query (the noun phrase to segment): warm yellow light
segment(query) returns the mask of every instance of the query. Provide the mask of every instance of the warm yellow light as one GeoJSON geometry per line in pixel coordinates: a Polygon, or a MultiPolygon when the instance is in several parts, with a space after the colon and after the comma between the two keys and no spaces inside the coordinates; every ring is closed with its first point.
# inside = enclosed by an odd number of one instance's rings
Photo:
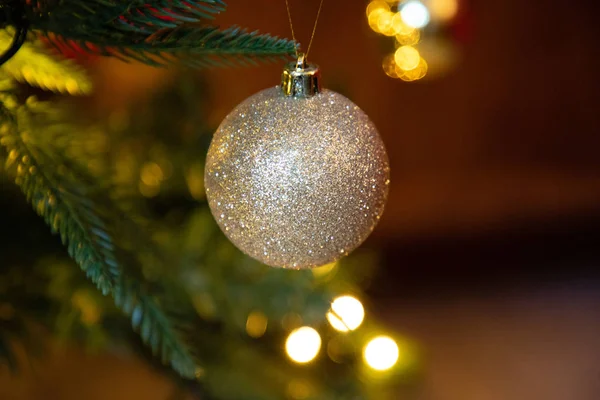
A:
{"type": "Polygon", "coordinates": [[[382,63],[382,67],[387,76],[391,77],[392,78],[399,78],[399,77],[396,71],[397,67],[397,66],[394,59],[394,54],[389,54],[384,58],[382,63]]]}
{"type": "Polygon", "coordinates": [[[321,346],[321,339],[319,333],[313,328],[305,326],[297,329],[290,333],[286,341],[286,351],[290,359],[298,363],[306,363],[312,361],[317,355],[321,346]]]}
{"type": "Polygon", "coordinates": [[[264,335],[265,331],[266,332],[268,321],[267,317],[260,311],[254,311],[249,314],[246,324],[246,331],[248,335],[254,338],[258,338],[264,335]]]}
{"type": "Polygon", "coordinates": [[[431,15],[434,20],[447,21],[453,19],[456,15],[458,11],[458,0],[429,0],[428,4],[431,15]]]}
{"type": "Polygon", "coordinates": [[[398,45],[402,46],[403,45],[416,45],[420,40],[420,31],[416,29],[414,29],[408,34],[397,34],[396,36],[396,40],[398,44],[398,45]]]}
{"type": "Polygon", "coordinates": [[[400,13],[404,22],[409,26],[415,28],[423,28],[429,23],[430,19],[430,14],[428,8],[424,4],[417,0],[412,0],[405,3],[400,9],[400,13]]]}
{"type": "Polygon", "coordinates": [[[318,278],[323,278],[328,276],[336,267],[337,263],[333,262],[335,263],[331,263],[318,267],[314,268],[311,270],[314,276],[318,278]]]}
{"type": "Polygon", "coordinates": [[[378,15],[376,25],[377,23],[377,31],[388,36],[392,36],[395,34],[393,29],[392,22],[395,13],[388,11],[384,11],[376,14],[378,15]]]}
{"type": "Polygon", "coordinates": [[[368,21],[370,28],[374,31],[378,33],[380,33],[380,31],[378,25],[379,18],[382,14],[390,12],[388,10],[382,9],[377,9],[370,13],[368,17],[368,21]]]}
{"type": "Polygon", "coordinates": [[[327,318],[334,329],[343,332],[351,331],[357,329],[363,322],[365,314],[363,305],[359,300],[351,296],[340,296],[333,301],[331,307],[331,311],[327,313],[327,318]]]}
{"type": "Polygon", "coordinates": [[[428,65],[422,57],[417,67],[411,70],[405,71],[398,68],[397,73],[399,78],[407,82],[419,80],[423,78],[427,74],[428,70],[428,65]]]}
{"type": "Polygon", "coordinates": [[[150,186],[157,186],[161,183],[164,178],[164,174],[162,169],[157,163],[153,162],[148,162],[143,165],[141,169],[141,180],[145,185],[150,186]]]}
{"type": "Polygon", "coordinates": [[[389,337],[385,336],[380,336],[371,340],[364,348],[363,356],[366,363],[372,368],[379,371],[387,370],[393,367],[399,359],[399,348],[395,341],[389,337]]]}
{"type": "Polygon", "coordinates": [[[392,20],[392,27],[396,35],[409,35],[416,31],[418,30],[414,28],[409,26],[403,21],[402,16],[399,12],[393,15],[392,20]]]}
{"type": "Polygon", "coordinates": [[[373,0],[375,1],[371,1],[367,7],[366,11],[367,17],[370,17],[372,13],[376,11],[376,10],[380,10],[389,11],[390,9],[389,3],[388,5],[387,2],[379,0],[373,0]]]}
{"type": "Polygon", "coordinates": [[[396,51],[394,55],[394,59],[397,65],[401,70],[405,71],[409,71],[416,68],[418,66],[421,59],[419,52],[415,48],[411,46],[400,46],[396,51]]]}

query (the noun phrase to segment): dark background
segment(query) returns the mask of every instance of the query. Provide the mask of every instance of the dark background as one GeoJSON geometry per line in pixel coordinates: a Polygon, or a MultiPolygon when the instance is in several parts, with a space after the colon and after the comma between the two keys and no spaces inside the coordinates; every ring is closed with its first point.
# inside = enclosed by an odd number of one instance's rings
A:
{"type": "MultiPolygon", "coordinates": [[[[366,24],[366,2],[358,0],[326,0],[310,59],[321,65],[326,86],[339,88],[371,116],[385,140],[392,165],[392,187],[386,213],[366,247],[383,250],[383,263],[369,290],[372,311],[398,332],[414,337],[424,349],[424,380],[420,397],[429,400],[594,400],[600,398],[600,180],[600,66],[598,4],[592,0],[550,1],[463,1],[456,42],[461,55],[457,66],[444,77],[410,84],[388,78],[380,68],[386,45],[366,24]]],[[[105,382],[110,382],[110,399],[164,399],[167,385],[133,362],[75,354],[51,363],[35,386],[28,385],[21,398],[68,399],[106,399],[105,382]],[[39,396],[50,391],[55,397],[39,396]]],[[[147,95],[172,73],[103,59],[92,67],[100,82],[96,107],[101,111],[118,109],[147,95]]],[[[281,65],[208,72],[215,101],[210,121],[216,126],[234,105],[257,91],[278,83],[281,65]]],[[[229,11],[217,20],[225,25],[233,23],[282,36],[290,36],[283,0],[230,1],[229,11]]],[[[319,0],[291,0],[298,39],[306,43],[319,0]]]]}

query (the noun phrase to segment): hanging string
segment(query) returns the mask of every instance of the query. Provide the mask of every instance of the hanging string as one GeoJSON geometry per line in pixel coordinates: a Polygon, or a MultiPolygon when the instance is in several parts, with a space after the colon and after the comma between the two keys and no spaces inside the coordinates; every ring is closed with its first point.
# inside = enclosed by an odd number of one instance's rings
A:
{"type": "MultiPolygon", "coordinates": [[[[312,45],[316,30],[318,23],[324,0],[321,0],[319,6],[315,20],[312,32],[307,50],[304,56],[307,58],[312,45]]],[[[296,42],[298,42],[295,35],[293,27],[291,12],[290,6],[289,4],[289,0],[285,0],[288,17],[290,27],[293,40],[296,42]]],[[[296,52],[296,57],[300,57],[300,54],[297,47],[296,52]]]]}

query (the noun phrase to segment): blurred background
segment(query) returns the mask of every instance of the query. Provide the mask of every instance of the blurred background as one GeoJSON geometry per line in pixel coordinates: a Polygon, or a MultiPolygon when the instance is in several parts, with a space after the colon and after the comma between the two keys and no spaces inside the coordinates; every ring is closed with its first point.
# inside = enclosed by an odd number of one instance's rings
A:
{"type": "MultiPolygon", "coordinates": [[[[600,95],[597,2],[582,0],[541,2],[452,0],[413,1],[403,15],[396,2],[326,0],[309,60],[321,65],[324,85],[349,97],[374,120],[386,144],[392,167],[392,186],[386,212],[366,247],[381,252],[383,261],[367,290],[371,307],[384,323],[419,342],[423,350],[423,381],[417,397],[425,400],[591,400],[600,398],[600,222],[600,95]]],[[[19,398],[70,399],[163,399],[168,393],[167,383],[133,360],[116,361],[110,356],[89,356],[74,350],[71,356],[50,362],[36,385],[23,382],[19,398]]],[[[88,65],[99,83],[92,107],[101,113],[132,105],[178,72],[96,58],[88,65]]],[[[261,89],[279,84],[281,64],[204,72],[213,101],[208,122],[215,127],[236,104],[261,89]]],[[[289,27],[283,0],[229,1],[229,10],[216,20],[223,26],[236,24],[289,38],[289,27]]],[[[319,0],[291,0],[297,38],[307,43],[319,0]]]]}

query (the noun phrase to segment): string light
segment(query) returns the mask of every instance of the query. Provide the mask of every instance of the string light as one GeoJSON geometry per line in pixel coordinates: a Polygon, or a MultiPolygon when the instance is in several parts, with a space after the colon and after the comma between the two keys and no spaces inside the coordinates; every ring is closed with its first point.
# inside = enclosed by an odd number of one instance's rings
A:
{"type": "Polygon", "coordinates": [[[428,75],[431,66],[432,77],[448,69],[455,64],[456,56],[452,44],[446,45],[434,51],[429,51],[440,39],[433,38],[426,29],[431,21],[435,22],[437,27],[441,24],[446,24],[457,16],[460,5],[458,0],[372,0],[368,5],[366,11],[369,25],[373,31],[386,36],[394,37],[395,53],[386,55],[383,61],[382,68],[387,76],[409,82],[419,80],[428,75]]]}
{"type": "Polygon", "coordinates": [[[313,360],[319,352],[321,345],[321,338],[318,332],[314,329],[310,327],[304,326],[291,332],[286,341],[285,347],[287,354],[292,361],[299,363],[307,363],[313,360]]]}
{"type": "Polygon", "coordinates": [[[429,23],[430,19],[430,14],[428,9],[421,1],[413,0],[406,3],[401,7],[400,12],[402,19],[408,26],[419,29],[425,27],[429,23]]]}
{"type": "Polygon", "coordinates": [[[423,78],[427,74],[428,68],[428,64],[422,57],[418,63],[417,67],[411,70],[402,70],[398,67],[397,70],[398,77],[404,81],[409,82],[419,80],[423,78]]]}
{"type": "Polygon", "coordinates": [[[459,6],[458,4],[458,0],[429,0],[428,4],[432,19],[442,21],[444,22],[449,21],[457,15],[459,6]]]}
{"type": "Polygon", "coordinates": [[[396,35],[409,35],[416,31],[418,30],[414,28],[410,26],[409,26],[403,21],[402,16],[400,13],[395,13],[392,18],[392,26],[394,30],[396,35]]]}
{"type": "Polygon", "coordinates": [[[387,11],[383,11],[376,14],[378,15],[377,19],[377,28],[379,32],[387,36],[394,36],[395,34],[393,25],[393,21],[394,13],[387,11]]]}
{"type": "Polygon", "coordinates": [[[412,29],[412,31],[408,34],[397,34],[396,37],[396,41],[398,45],[416,45],[420,40],[420,30],[416,29],[412,29]]]}
{"type": "Polygon", "coordinates": [[[384,1],[379,0],[375,0],[375,1],[370,2],[366,10],[367,17],[368,17],[374,12],[377,10],[383,10],[388,11],[390,10],[390,6],[384,1]]]}
{"type": "Polygon", "coordinates": [[[347,296],[340,296],[333,301],[331,307],[331,311],[327,313],[327,318],[332,327],[337,330],[343,332],[351,331],[357,329],[363,322],[365,314],[363,305],[359,300],[351,296],[345,295],[347,296]]]}
{"type": "Polygon", "coordinates": [[[378,371],[383,371],[388,370],[394,366],[398,360],[399,356],[399,349],[397,343],[392,338],[385,336],[378,336],[370,341],[364,348],[363,357],[368,366],[378,371]]]}
{"type": "Polygon", "coordinates": [[[414,47],[410,46],[400,46],[396,51],[394,55],[394,59],[396,64],[401,70],[405,71],[409,71],[415,69],[419,64],[421,57],[418,51],[414,47]]]}

